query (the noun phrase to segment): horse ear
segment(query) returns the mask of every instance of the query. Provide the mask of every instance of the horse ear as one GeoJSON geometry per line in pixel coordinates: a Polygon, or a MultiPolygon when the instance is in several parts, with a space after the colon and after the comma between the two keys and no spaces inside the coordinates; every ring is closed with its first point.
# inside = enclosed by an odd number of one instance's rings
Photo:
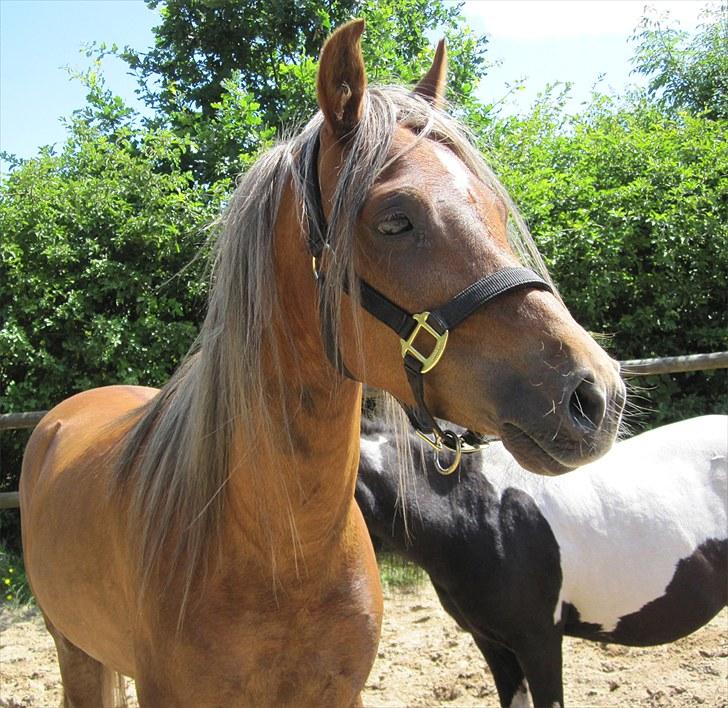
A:
{"type": "Polygon", "coordinates": [[[321,53],[317,79],[317,88],[318,102],[328,125],[337,138],[342,138],[352,131],[361,119],[367,82],[367,78],[360,45],[360,38],[365,28],[365,20],[357,19],[347,23],[335,31],[326,42],[321,53]]]}
{"type": "Polygon", "coordinates": [[[447,65],[447,53],[445,45],[445,40],[441,39],[438,43],[432,65],[428,71],[415,87],[414,93],[426,99],[434,106],[438,108],[442,107],[444,103],[444,96],[446,83],[447,65]]]}

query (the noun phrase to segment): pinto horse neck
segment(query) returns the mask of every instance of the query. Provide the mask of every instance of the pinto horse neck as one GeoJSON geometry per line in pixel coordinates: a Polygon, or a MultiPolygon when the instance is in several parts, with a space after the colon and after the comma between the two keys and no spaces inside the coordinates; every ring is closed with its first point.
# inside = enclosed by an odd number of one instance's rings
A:
{"type": "Polygon", "coordinates": [[[492,485],[475,470],[481,464],[477,456],[465,456],[457,473],[445,476],[435,471],[433,462],[419,440],[410,435],[414,468],[412,474],[402,475],[397,472],[397,437],[383,425],[364,419],[362,426],[360,467],[356,496],[371,535],[399,554],[422,567],[435,578],[456,563],[457,549],[463,540],[459,534],[480,528],[475,523],[489,507],[496,507],[498,500],[492,485]]]}

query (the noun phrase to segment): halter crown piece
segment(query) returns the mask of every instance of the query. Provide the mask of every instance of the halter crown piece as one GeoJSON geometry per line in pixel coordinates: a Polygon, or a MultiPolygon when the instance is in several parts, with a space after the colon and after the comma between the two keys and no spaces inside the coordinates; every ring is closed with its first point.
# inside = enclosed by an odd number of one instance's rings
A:
{"type": "MultiPolygon", "coordinates": [[[[533,288],[552,291],[551,286],[532,270],[520,266],[500,270],[479,279],[464,289],[445,304],[432,310],[411,314],[398,306],[363,280],[359,280],[361,305],[373,316],[393,330],[399,336],[404,368],[416,403],[414,407],[401,404],[417,434],[434,449],[437,469],[442,474],[450,474],[458,468],[462,454],[477,452],[487,444],[488,438],[469,429],[460,435],[449,429],[443,430],[427,408],[424,392],[424,375],[434,368],[445,354],[449,333],[458,325],[485,304],[505,293],[522,288],[533,288]],[[428,355],[415,348],[415,341],[422,331],[435,341],[428,355]],[[443,449],[453,453],[450,463],[443,466],[439,457],[443,449]]],[[[320,284],[324,276],[317,266],[324,251],[333,248],[323,209],[318,172],[320,137],[318,135],[311,151],[311,160],[306,187],[312,209],[308,216],[308,246],[313,259],[313,272],[320,284]]],[[[346,368],[333,336],[329,315],[321,307],[323,338],[328,357],[338,371],[349,378],[356,379],[346,368]]]]}

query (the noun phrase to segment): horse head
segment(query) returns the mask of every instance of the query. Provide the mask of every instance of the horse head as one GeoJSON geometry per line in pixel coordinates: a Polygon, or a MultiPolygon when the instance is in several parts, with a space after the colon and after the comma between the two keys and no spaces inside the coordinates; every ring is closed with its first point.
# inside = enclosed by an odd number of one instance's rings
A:
{"type": "Polygon", "coordinates": [[[438,108],[442,104],[447,60],[444,44],[440,43],[432,67],[411,94],[369,88],[359,42],[365,23],[357,19],[332,34],[322,52],[318,77],[318,98],[323,116],[313,171],[320,194],[323,238],[316,265],[327,278],[344,281],[349,307],[339,302],[341,322],[335,336],[342,369],[352,377],[390,392],[411,410],[425,409],[425,419],[444,418],[483,434],[498,436],[521,464],[539,474],[560,474],[601,456],[614,442],[624,402],[624,388],[616,364],[572,317],[550,284],[523,268],[512,239],[515,212],[504,190],[455,123],[438,108]],[[361,192],[351,232],[351,272],[343,272],[338,252],[344,240],[337,218],[346,193],[361,192]],[[396,113],[389,139],[371,140],[381,122],[396,113]],[[377,173],[369,180],[351,167],[367,159],[377,173]],[[518,282],[503,285],[513,273],[518,282]]]}

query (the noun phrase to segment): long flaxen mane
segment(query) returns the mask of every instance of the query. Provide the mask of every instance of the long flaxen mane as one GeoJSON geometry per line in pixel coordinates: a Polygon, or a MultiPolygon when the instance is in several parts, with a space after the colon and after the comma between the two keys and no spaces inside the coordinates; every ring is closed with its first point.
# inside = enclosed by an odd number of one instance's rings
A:
{"type": "MultiPolygon", "coordinates": [[[[273,257],[273,233],[285,189],[291,184],[302,226],[313,211],[310,165],[323,119],[319,112],[297,136],[265,153],[240,180],[214,240],[208,312],[196,341],[175,374],[154,399],[142,409],[118,451],[111,491],[125,484],[131,491],[129,522],[138,534],[138,569],[142,594],[162,558],[184,574],[183,607],[194,577],[204,577],[215,548],[226,502],[226,482],[237,467],[249,466],[251,494],[255,494],[256,456],[266,446],[280,445],[291,439],[287,419],[280,416],[285,384],[271,322],[286,324],[286,315],[277,301],[273,257]],[[247,460],[233,459],[234,438],[255,441],[247,460]],[[264,359],[267,371],[277,371],[277,380],[264,376],[264,359]]],[[[460,124],[419,97],[400,87],[369,87],[360,125],[350,140],[345,164],[341,168],[328,222],[333,257],[327,259],[327,277],[320,294],[337,336],[345,285],[355,295],[354,244],[356,219],[376,178],[395,157],[390,156],[392,138],[397,123],[420,136],[447,144],[481,180],[497,193],[510,210],[509,237],[521,259],[548,277],[525,225],[508,196],[460,124]]],[[[278,500],[260,506],[260,516],[289,507],[287,483],[281,476],[278,500]]],[[[398,420],[395,427],[403,425],[398,406],[386,406],[398,420]]],[[[295,524],[291,523],[292,544],[296,543],[295,524]]],[[[349,300],[356,314],[356,295],[349,300]]],[[[301,227],[301,239],[307,238],[306,227],[301,227]]]]}

